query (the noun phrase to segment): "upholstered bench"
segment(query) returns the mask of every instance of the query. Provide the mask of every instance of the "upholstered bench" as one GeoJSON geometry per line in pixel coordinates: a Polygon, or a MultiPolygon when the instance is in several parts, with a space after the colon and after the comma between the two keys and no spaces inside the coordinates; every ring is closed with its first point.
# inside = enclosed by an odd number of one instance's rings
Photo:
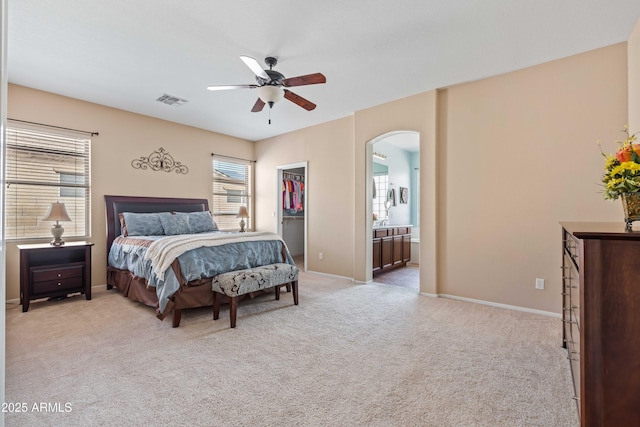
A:
{"type": "Polygon", "coordinates": [[[284,263],[278,263],[263,266],[221,274],[212,278],[213,302],[213,320],[219,319],[220,301],[218,294],[226,295],[230,300],[230,324],[231,328],[235,328],[236,324],[236,320],[238,297],[244,295],[254,292],[275,287],[275,299],[279,301],[280,293],[280,287],[284,285],[291,286],[293,294],[294,304],[298,306],[298,277],[299,271],[296,266],[284,263]]]}

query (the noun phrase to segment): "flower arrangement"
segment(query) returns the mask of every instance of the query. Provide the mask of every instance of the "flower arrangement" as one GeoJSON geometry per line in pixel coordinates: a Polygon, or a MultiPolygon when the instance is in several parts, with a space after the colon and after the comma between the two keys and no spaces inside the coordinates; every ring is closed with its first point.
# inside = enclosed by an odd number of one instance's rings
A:
{"type": "Polygon", "coordinates": [[[378,220],[378,217],[374,212],[372,218],[373,218],[373,222],[374,221],[378,220]]]}
{"type": "Polygon", "coordinates": [[[638,133],[634,134],[629,133],[628,125],[626,125],[623,130],[626,135],[626,140],[616,142],[621,146],[615,154],[605,154],[600,146],[601,153],[605,158],[605,172],[602,178],[602,182],[604,185],[603,195],[605,199],[615,200],[625,193],[631,193],[640,192],[640,143],[635,143],[638,133]]]}

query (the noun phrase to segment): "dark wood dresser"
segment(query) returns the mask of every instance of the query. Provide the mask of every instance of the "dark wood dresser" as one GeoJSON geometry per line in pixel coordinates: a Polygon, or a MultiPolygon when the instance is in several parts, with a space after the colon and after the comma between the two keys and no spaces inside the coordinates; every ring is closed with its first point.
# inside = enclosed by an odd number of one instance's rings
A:
{"type": "Polygon", "coordinates": [[[622,221],[618,223],[562,223],[563,261],[563,346],[567,348],[573,379],[575,395],[582,426],[640,426],[640,231],[625,231],[625,225],[622,221]]]}

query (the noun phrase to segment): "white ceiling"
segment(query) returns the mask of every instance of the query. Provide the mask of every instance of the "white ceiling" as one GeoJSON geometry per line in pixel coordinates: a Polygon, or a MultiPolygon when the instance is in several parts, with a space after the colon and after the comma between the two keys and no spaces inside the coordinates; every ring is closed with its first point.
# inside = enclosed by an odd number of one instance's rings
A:
{"type": "Polygon", "coordinates": [[[414,132],[399,132],[385,137],[384,141],[398,148],[411,152],[419,152],[419,134],[414,132]]]}
{"type": "Polygon", "coordinates": [[[627,40],[640,15],[640,0],[412,0],[308,1],[280,0],[262,1],[152,0],[9,0],[8,55],[9,82],[251,140],[258,140],[343,117],[359,110],[436,88],[496,75],[627,40]],[[327,84],[294,88],[294,92],[318,105],[311,113],[284,99],[271,110],[272,125],[268,125],[268,107],[260,113],[249,112],[258,96],[252,89],[213,92],[205,90],[208,85],[255,84],[254,75],[239,58],[240,54],[251,56],[263,63],[264,56],[274,56],[280,61],[275,68],[287,77],[319,72],[326,76],[327,84]],[[155,100],[165,93],[189,100],[182,106],[168,106],[155,100]]]}

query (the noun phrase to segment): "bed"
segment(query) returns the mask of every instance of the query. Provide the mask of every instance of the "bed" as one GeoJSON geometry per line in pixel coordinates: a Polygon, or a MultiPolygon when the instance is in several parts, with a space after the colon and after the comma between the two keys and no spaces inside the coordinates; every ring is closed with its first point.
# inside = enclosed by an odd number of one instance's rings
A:
{"type": "MultiPolygon", "coordinates": [[[[137,233],[128,236],[125,218],[156,217],[174,221],[185,217],[198,218],[209,215],[208,199],[140,197],[105,195],[107,230],[107,289],[117,288],[126,297],[156,309],[156,317],[162,320],[173,312],[172,327],[179,327],[183,308],[213,306],[212,278],[219,274],[281,262],[295,265],[284,242],[277,234],[261,232],[233,233],[208,230],[204,232],[181,234],[179,227],[167,236],[152,227],[147,229],[153,234],[137,233]],[[151,253],[162,254],[161,258],[151,257],[151,253]],[[184,252],[176,252],[177,247],[184,252]]],[[[162,222],[168,233],[172,226],[162,222]]]]}

